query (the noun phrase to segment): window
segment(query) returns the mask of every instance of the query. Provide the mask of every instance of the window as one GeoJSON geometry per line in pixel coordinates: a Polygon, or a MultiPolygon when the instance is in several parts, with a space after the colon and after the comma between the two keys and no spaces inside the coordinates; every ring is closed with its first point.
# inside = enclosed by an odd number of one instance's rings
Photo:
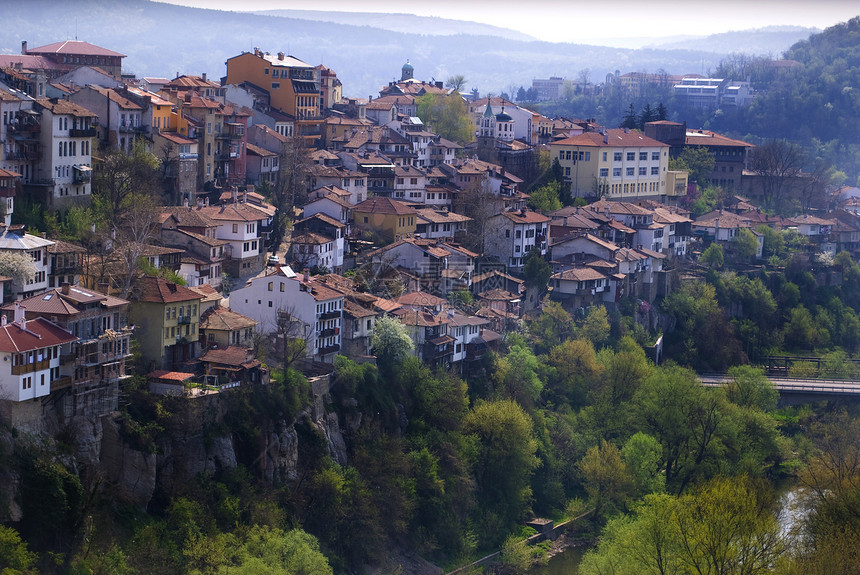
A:
{"type": "Polygon", "coordinates": [[[274,89],[279,89],[280,87],[280,83],[278,82],[272,82],[271,84],[271,88],[274,89]]]}
{"type": "Polygon", "coordinates": [[[627,155],[627,161],[635,161],[635,152],[628,152],[627,155]]]}
{"type": "Polygon", "coordinates": [[[651,175],[659,175],[659,167],[652,167],[651,170],[651,175]]]}
{"type": "Polygon", "coordinates": [[[234,233],[238,233],[238,224],[235,224],[235,222],[232,226],[232,232],[234,233]]]}
{"type": "Polygon", "coordinates": [[[640,152],[639,157],[640,161],[647,161],[648,157],[648,153],[646,152],[640,152]]]}
{"type": "Polygon", "coordinates": [[[631,167],[628,167],[626,170],[626,175],[629,176],[634,176],[635,168],[631,167]]]}
{"type": "Polygon", "coordinates": [[[613,168],[613,177],[621,177],[621,168],[613,168]]]}
{"type": "Polygon", "coordinates": [[[591,152],[590,151],[586,151],[584,154],[584,161],[590,161],[591,152]]]}
{"type": "Polygon", "coordinates": [[[608,152],[603,152],[602,155],[602,161],[607,161],[608,152]]]}
{"type": "Polygon", "coordinates": [[[622,161],[622,153],[620,152],[614,152],[613,157],[613,161],[622,161]]]}
{"type": "Polygon", "coordinates": [[[273,291],[273,282],[268,282],[268,286],[267,288],[269,292],[273,291]]]}
{"type": "Polygon", "coordinates": [[[659,161],[660,157],[659,152],[652,152],[651,157],[652,161],[659,161]]]}
{"type": "Polygon", "coordinates": [[[639,174],[640,176],[644,176],[647,175],[647,168],[645,167],[640,167],[639,170],[639,174]]]}
{"type": "Polygon", "coordinates": [[[608,168],[600,168],[599,173],[599,177],[603,178],[608,177],[608,168]]]}

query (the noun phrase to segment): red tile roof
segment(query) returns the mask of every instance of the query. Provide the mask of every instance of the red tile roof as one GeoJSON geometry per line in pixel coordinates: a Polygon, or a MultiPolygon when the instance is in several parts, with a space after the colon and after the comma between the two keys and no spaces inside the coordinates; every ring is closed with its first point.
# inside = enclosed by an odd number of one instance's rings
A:
{"type": "Polygon", "coordinates": [[[28,54],[80,55],[93,56],[125,57],[125,55],[120,53],[97,46],[84,41],[72,40],[67,40],[50,44],[27,50],[28,54]]]}
{"type": "Polygon", "coordinates": [[[641,133],[635,130],[626,131],[623,129],[608,129],[605,136],[598,132],[588,132],[555,142],[551,145],[598,147],[669,147],[668,145],[648,137],[641,133]]]}
{"type": "Polygon", "coordinates": [[[355,212],[384,214],[403,215],[413,215],[418,214],[416,210],[410,206],[402,202],[388,198],[389,197],[374,196],[352,207],[355,212]]]}
{"type": "Polygon", "coordinates": [[[134,299],[139,301],[159,303],[169,303],[196,300],[201,300],[204,296],[187,288],[168,281],[160,277],[146,276],[138,281],[137,286],[138,290],[132,290],[138,292],[134,299]]]}
{"type": "Polygon", "coordinates": [[[78,338],[42,317],[31,320],[0,325],[0,352],[6,352],[15,353],[40,349],[76,341],[78,338]]]}

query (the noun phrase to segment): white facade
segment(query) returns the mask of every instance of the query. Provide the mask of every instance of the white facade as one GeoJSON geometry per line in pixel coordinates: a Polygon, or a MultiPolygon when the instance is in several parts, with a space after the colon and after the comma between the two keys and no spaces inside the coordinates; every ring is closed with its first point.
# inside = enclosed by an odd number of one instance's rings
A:
{"type": "Polygon", "coordinates": [[[332,361],[335,354],[340,350],[343,306],[343,294],[328,287],[298,276],[287,266],[276,266],[249,280],[244,287],[230,292],[230,309],[256,321],[258,333],[265,335],[277,334],[280,323],[291,322],[296,328],[289,336],[307,340],[307,356],[318,361],[332,361]]]}
{"type": "Polygon", "coordinates": [[[41,141],[41,149],[42,153],[38,173],[32,182],[47,186],[47,198],[53,206],[72,204],[78,201],[89,202],[91,197],[92,143],[95,131],[90,122],[93,117],[62,113],[56,114],[47,108],[42,110],[41,141]]]}

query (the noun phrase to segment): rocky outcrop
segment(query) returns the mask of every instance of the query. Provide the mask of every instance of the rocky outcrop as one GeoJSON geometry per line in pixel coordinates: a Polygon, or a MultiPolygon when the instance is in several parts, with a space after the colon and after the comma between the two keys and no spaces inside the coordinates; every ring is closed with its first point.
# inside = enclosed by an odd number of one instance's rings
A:
{"type": "Polygon", "coordinates": [[[270,434],[267,439],[265,465],[263,471],[265,477],[269,483],[274,484],[292,483],[298,479],[298,436],[294,425],[287,425],[287,421],[281,420],[274,431],[270,434]]]}
{"type": "Polygon", "coordinates": [[[99,470],[116,497],[145,509],[154,494],[156,487],[156,465],[157,459],[155,453],[146,453],[132,448],[123,441],[119,431],[119,425],[112,418],[104,418],[102,428],[102,437],[99,470]]]}

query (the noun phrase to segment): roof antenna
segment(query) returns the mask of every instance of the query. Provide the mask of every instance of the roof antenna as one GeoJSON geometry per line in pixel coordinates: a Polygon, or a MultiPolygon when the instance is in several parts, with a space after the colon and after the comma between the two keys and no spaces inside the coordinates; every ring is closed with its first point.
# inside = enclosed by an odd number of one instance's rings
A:
{"type": "Polygon", "coordinates": [[[75,18],[75,38],[76,42],[78,40],[77,25],[78,20],[77,19],[77,15],[75,18]]]}

